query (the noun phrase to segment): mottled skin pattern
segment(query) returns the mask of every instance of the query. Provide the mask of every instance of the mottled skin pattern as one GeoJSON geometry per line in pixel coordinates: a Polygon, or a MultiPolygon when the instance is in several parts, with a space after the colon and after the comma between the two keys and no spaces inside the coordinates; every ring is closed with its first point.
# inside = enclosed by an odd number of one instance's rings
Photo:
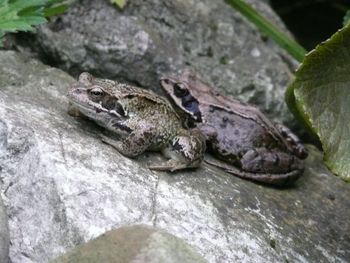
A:
{"type": "Polygon", "coordinates": [[[79,82],[73,85],[70,89],[68,95],[73,108],[102,126],[120,136],[122,140],[117,140],[104,136],[102,137],[103,141],[111,145],[124,155],[130,157],[135,157],[146,151],[162,151],[170,160],[163,164],[150,166],[151,169],[158,170],[168,170],[172,171],[192,167],[198,167],[202,161],[205,150],[205,137],[198,129],[184,130],[178,116],[166,99],[150,91],[109,80],[95,78],[88,73],[82,73],[79,77],[79,82]]]}
{"type": "Polygon", "coordinates": [[[185,71],[179,78],[162,78],[161,83],[163,88],[183,119],[186,119],[187,126],[196,126],[205,134],[210,148],[213,154],[222,161],[208,161],[212,164],[222,168],[231,173],[241,177],[270,184],[281,185],[295,180],[303,173],[303,164],[300,159],[307,158],[307,152],[297,137],[286,127],[280,124],[276,125],[267,119],[257,108],[242,103],[229,97],[222,96],[214,89],[201,81],[189,71],[185,71]]]}

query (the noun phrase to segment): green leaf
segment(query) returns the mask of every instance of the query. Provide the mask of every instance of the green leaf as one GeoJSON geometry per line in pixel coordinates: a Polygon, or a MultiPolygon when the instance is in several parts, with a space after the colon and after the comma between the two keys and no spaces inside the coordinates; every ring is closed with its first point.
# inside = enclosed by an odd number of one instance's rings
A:
{"type": "Polygon", "coordinates": [[[0,29],[6,31],[12,32],[19,31],[28,31],[32,30],[32,26],[44,23],[47,21],[44,17],[37,17],[33,16],[35,17],[27,17],[19,18],[11,21],[7,21],[1,22],[0,20],[0,29]]]}
{"type": "Polygon", "coordinates": [[[44,16],[46,17],[50,17],[58,15],[64,13],[68,8],[75,0],[48,0],[48,3],[45,8],[44,12],[44,16]]]}
{"type": "Polygon", "coordinates": [[[41,14],[40,10],[43,9],[42,5],[46,4],[47,0],[30,0],[32,1],[24,0],[16,0],[10,1],[6,0],[2,0],[0,3],[0,30],[14,32],[18,30],[29,31],[27,30],[32,30],[32,26],[40,24],[46,22],[46,20],[41,14]]]}
{"type": "Polygon", "coordinates": [[[33,26],[35,26],[47,22],[44,16],[44,11],[49,13],[47,15],[53,14],[57,14],[64,11],[62,5],[63,7],[63,2],[71,2],[74,0],[0,0],[0,46],[2,43],[3,37],[6,32],[27,31],[33,30],[33,26]]]}
{"type": "Polygon", "coordinates": [[[127,2],[127,0],[111,0],[109,1],[113,4],[115,4],[121,9],[123,9],[125,6],[127,2]]]}
{"type": "Polygon", "coordinates": [[[28,31],[32,31],[34,26],[47,22],[48,21],[44,18],[62,13],[63,13],[74,0],[0,0],[0,44],[3,36],[5,32],[28,31]]]}
{"type": "Polygon", "coordinates": [[[44,15],[45,17],[49,17],[56,16],[57,15],[65,12],[69,6],[65,4],[61,5],[45,9],[44,11],[44,15]]]}
{"type": "Polygon", "coordinates": [[[282,32],[268,20],[262,16],[256,11],[248,4],[241,0],[226,0],[227,3],[239,11],[243,15],[253,23],[260,31],[268,36],[289,53],[293,57],[300,62],[303,60],[305,53],[306,55],[306,50],[295,41],[282,32]]]}
{"type": "Polygon", "coordinates": [[[319,138],[322,144],[324,152],[324,161],[331,171],[338,175],[346,181],[350,182],[350,22],[345,27],[334,34],[331,38],[319,45],[311,52],[307,54],[303,62],[297,71],[296,76],[293,82],[288,88],[286,95],[286,100],[289,107],[319,138]]]}
{"type": "Polygon", "coordinates": [[[344,26],[348,23],[350,22],[350,10],[348,10],[345,15],[343,19],[343,26],[344,26]]]}

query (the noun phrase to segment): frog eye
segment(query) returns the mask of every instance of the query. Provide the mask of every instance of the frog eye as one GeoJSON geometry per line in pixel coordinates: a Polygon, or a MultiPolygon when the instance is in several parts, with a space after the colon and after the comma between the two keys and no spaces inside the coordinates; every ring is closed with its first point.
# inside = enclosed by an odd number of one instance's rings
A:
{"type": "Polygon", "coordinates": [[[175,83],[174,86],[174,94],[178,97],[183,97],[187,95],[188,94],[188,90],[183,83],[175,83]]]}
{"type": "Polygon", "coordinates": [[[90,90],[90,94],[92,99],[95,100],[101,99],[104,94],[104,91],[99,87],[95,87],[90,90]]]}

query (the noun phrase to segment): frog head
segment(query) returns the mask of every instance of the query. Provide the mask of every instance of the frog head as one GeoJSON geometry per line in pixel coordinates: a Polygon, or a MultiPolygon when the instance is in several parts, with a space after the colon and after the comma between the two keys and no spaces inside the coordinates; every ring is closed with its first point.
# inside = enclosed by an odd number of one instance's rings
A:
{"type": "Polygon", "coordinates": [[[80,74],[78,82],[71,86],[68,93],[68,97],[74,108],[75,108],[84,115],[101,125],[113,131],[127,130],[123,127],[119,127],[121,121],[127,119],[127,114],[122,105],[119,101],[120,97],[115,90],[116,83],[113,81],[95,78],[90,74],[86,72],[80,74]]]}
{"type": "Polygon", "coordinates": [[[166,77],[161,79],[160,83],[162,87],[165,91],[168,97],[173,105],[178,108],[194,121],[197,122],[201,122],[202,118],[198,100],[192,95],[187,81],[173,78],[166,77]]]}

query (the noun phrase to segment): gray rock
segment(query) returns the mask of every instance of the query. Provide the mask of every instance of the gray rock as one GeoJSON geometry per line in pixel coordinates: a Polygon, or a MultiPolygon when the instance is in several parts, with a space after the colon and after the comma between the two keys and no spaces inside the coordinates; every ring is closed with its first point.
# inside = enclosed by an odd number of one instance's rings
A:
{"type": "Polygon", "coordinates": [[[173,174],[149,171],[146,164],[162,157],[156,154],[145,154],[136,159],[128,159],[100,141],[101,128],[86,120],[70,117],[66,111],[67,107],[66,90],[73,79],[63,72],[46,66],[37,61],[27,59],[17,53],[0,51],[0,120],[6,128],[5,137],[7,143],[2,143],[0,158],[2,184],[1,189],[8,213],[11,242],[10,257],[13,263],[47,262],[80,244],[98,236],[111,229],[127,224],[145,224],[160,228],[184,240],[192,246],[209,262],[346,262],[350,257],[350,205],[349,200],[350,186],[328,172],[321,162],[322,155],[313,148],[307,161],[305,174],[291,188],[283,189],[270,188],[237,178],[204,164],[200,169],[173,174]]]}
{"type": "MultiPolygon", "coordinates": [[[[8,225],[8,217],[1,196],[0,197],[0,262],[7,263],[9,258],[9,249],[10,241],[8,225]]],[[[1,131],[1,122],[0,124],[0,133],[1,131]]],[[[0,170],[1,172],[1,168],[0,166],[0,170]]],[[[1,136],[0,139],[1,141],[1,136]]]]}
{"type": "Polygon", "coordinates": [[[54,263],[68,263],[72,262],[77,263],[95,262],[132,263],[204,263],[207,262],[182,240],[174,236],[146,225],[132,225],[130,226],[124,226],[115,230],[109,231],[97,238],[77,247],[73,250],[51,262],[54,263]]]}
{"type": "MultiPolygon", "coordinates": [[[[245,102],[257,105],[271,117],[294,127],[297,124],[284,103],[284,92],[292,74],[284,52],[272,42],[263,38],[254,26],[222,0],[206,0],[200,1],[176,0],[172,1],[164,0],[131,0],[123,10],[119,10],[106,0],[98,1],[86,0],[77,2],[63,15],[55,19],[50,23],[40,27],[34,37],[35,41],[25,36],[24,46],[31,46],[38,51],[42,59],[69,72],[75,76],[85,70],[102,77],[129,81],[160,92],[158,81],[162,75],[175,74],[186,67],[196,71],[209,83],[245,102]]],[[[285,28],[280,20],[266,3],[260,0],[249,0],[251,4],[283,29],[285,28]]]]}

